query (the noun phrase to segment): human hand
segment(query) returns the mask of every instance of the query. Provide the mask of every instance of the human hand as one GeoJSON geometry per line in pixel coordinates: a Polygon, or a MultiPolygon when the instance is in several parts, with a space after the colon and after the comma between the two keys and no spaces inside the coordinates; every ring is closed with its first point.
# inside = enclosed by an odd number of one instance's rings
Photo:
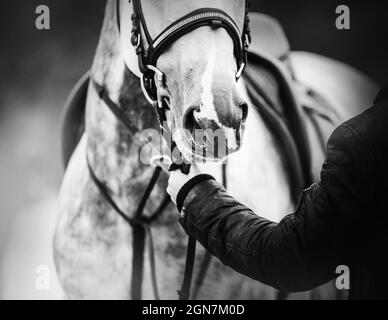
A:
{"type": "Polygon", "coordinates": [[[195,164],[191,164],[189,174],[186,175],[179,170],[170,171],[170,175],[168,183],[167,191],[170,196],[172,201],[176,204],[177,196],[182,187],[190,180],[196,176],[200,175],[202,173],[199,168],[195,164]]]}

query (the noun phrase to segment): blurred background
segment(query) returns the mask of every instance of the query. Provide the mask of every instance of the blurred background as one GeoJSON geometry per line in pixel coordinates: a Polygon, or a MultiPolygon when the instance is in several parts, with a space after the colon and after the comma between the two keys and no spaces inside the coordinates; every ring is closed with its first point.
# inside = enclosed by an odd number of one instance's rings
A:
{"type": "MultiPolygon", "coordinates": [[[[25,2],[11,1],[1,1],[0,8],[3,16],[0,20],[0,210],[0,299],[63,299],[55,274],[51,252],[51,244],[56,218],[56,200],[63,172],[60,155],[60,117],[63,105],[72,87],[82,74],[90,67],[98,39],[104,11],[105,0],[30,0],[25,2]],[[35,28],[35,8],[42,4],[48,5],[51,11],[51,31],[40,31],[35,28]],[[40,288],[37,282],[43,270],[49,271],[50,283],[49,288],[40,288]]],[[[347,63],[361,70],[381,85],[387,81],[388,51],[388,14],[383,1],[375,0],[366,1],[298,0],[264,0],[253,2],[252,9],[272,15],[280,21],[294,50],[304,50],[319,53],[347,63]],[[349,5],[351,14],[351,30],[340,31],[335,28],[335,8],[342,4],[349,5]]]]}

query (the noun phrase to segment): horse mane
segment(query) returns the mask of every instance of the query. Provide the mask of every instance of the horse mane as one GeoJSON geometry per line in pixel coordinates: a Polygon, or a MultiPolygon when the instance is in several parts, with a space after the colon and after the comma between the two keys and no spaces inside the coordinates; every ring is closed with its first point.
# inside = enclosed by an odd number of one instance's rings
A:
{"type": "Polygon", "coordinates": [[[156,114],[154,110],[144,97],[140,85],[138,77],[131,72],[125,65],[125,62],[121,54],[121,48],[119,38],[120,36],[117,24],[116,4],[114,0],[108,0],[106,5],[104,18],[97,48],[93,63],[91,77],[109,89],[109,78],[113,77],[113,73],[118,71],[111,65],[123,64],[123,81],[119,90],[118,104],[122,107],[128,118],[132,120],[134,125],[140,131],[146,128],[157,128],[156,114]]]}
{"type": "Polygon", "coordinates": [[[120,53],[119,40],[119,34],[116,23],[115,4],[115,0],[107,0],[103,22],[97,47],[92,67],[92,74],[99,79],[96,80],[102,81],[107,78],[109,71],[111,65],[107,62],[113,59],[117,58],[120,53]]]}

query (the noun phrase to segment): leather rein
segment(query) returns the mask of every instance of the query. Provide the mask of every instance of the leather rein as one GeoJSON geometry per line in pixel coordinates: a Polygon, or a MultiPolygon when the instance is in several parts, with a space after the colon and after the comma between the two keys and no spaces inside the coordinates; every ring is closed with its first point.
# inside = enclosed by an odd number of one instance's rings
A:
{"type": "MultiPolygon", "coordinates": [[[[217,29],[224,28],[231,37],[234,43],[234,54],[236,58],[238,69],[236,76],[236,82],[241,75],[247,63],[247,51],[250,41],[250,36],[248,12],[248,0],[246,4],[246,11],[244,27],[242,34],[232,18],[220,9],[212,8],[203,8],[195,10],[177,20],[165,29],[154,40],[150,36],[141,5],[141,0],[132,0],[133,12],[131,17],[132,23],[131,42],[138,56],[139,68],[142,74],[140,81],[145,98],[151,103],[156,110],[161,131],[170,131],[166,123],[165,111],[168,107],[164,102],[161,106],[157,101],[157,88],[155,81],[165,84],[165,75],[156,66],[157,59],[169,45],[184,35],[199,27],[206,26],[217,29]],[[144,37],[148,46],[144,45],[144,37]]],[[[149,217],[143,214],[146,204],[159,178],[162,168],[157,166],[142,196],[133,216],[128,215],[122,211],[113,199],[106,185],[97,177],[87,155],[87,164],[90,176],[99,191],[117,214],[123,218],[133,229],[133,248],[131,294],[132,299],[137,300],[142,299],[142,285],[144,265],[144,256],[146,237],[148,235],[150,269],[151,273],[151,280],[155,299],[160,299],[157,282],[153,242],[150,224],[158,218],[170,203],[170,198],[167,193],[157,208],[149,217]]],[[[178,294],[179,300],[186,300],[190,298],[191,285],[194,266],[196,246],[196,240],[189,236],[183,282],[178,294]]],[[[107,91],[104,87],[92,79],[92,83],[100,98],[132,136],[137,132],[121,107],[111,100],[107,91]]],[[[194,298],[202,283],[211,260],[211,254],[207,251],[200,267],[199,276],[193,297],[194,298]]],[[[178,165],[173,162],[169,170],[174,170],[178,169],[187,174],[191,165],[183,164],[178,165]]],[[[120,2],[116,0],[117,22],[120,33],[120,2]]],[[[222,167],[223,184],[226,185],[226,163],[222,167]]],[[[169,143],[170,150],[174,150],[175,142],[169,143]]]]}

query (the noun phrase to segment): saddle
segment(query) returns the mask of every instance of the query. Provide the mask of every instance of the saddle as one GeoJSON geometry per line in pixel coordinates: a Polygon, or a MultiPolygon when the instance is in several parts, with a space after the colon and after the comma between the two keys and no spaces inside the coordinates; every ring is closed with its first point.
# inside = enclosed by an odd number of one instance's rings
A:
{"type": "MultiPolygon", "coordinates": [[[[289,57],[290,53],[290,46],[283,30],[278,22],[273,18],[263,14],[255,13],[249,13],[252,42],[249,49],[248,58],[249,62],[244,73],[243,78],[247,85],[248,93],[255,107],[263,117],[270,129],[281,144],[286,156],[290,174],[290,181],[297,200],[300,190],[308,186],[315,180],[311,169],[317,165],[312,163],[313,158],[321,165],[325,150],[321,150],[322,156],[318,158],[312,154],[312,147],[316,144],[317,138],[323,146],[331,130],[322,129],[328,124],[323,124],[322,120],[333,123],[329,128],[334,128],[336,121],[328,119],[326,111],[307,115],[306,110],[311,110],[315,106],[327,105],[325,99],[311,89],[304,87],[295,80],[289,57]],[[271,73],[271,79],[276,79],[274,82],[264,78],[271,73]],[[304,106],[300,101],[307,102],[304,106]],[[268,93],[277,91],[273,94],[268,93]]],[[[87,93],[90,80],[90,74],[88,70],[81,78],[73,88],[65,104],[62,117],[62,129],[61,133],[63,166],[66,167],[84,131],[84,122],[87,93]]]]}

